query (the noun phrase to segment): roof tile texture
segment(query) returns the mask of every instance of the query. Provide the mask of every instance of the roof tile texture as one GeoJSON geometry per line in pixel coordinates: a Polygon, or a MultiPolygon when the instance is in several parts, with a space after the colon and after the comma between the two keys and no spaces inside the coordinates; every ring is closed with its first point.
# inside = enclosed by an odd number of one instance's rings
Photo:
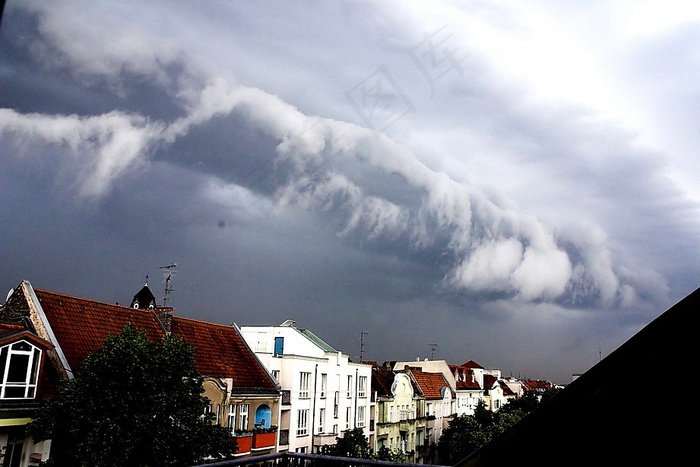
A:
{"type": "MultiPolygon", "coordinates": [[[[153,310],[135,308],[110,304],[39,289],[34,290],[71,368],[75,371],[89,353],[101,348],[107,336],[119,334],[127,323],[139,329],[144,329],[148,338],[158,343],[166,334],[153,310]]],[[[172,333],[180,335],[195,348],[196,370],[203,375],[233,379],[233,391],[241,393],[251,389],[257,393],[277,393],[276,385],[260,362],[249,348],[235,327],[172,316],[172,333]]]]}

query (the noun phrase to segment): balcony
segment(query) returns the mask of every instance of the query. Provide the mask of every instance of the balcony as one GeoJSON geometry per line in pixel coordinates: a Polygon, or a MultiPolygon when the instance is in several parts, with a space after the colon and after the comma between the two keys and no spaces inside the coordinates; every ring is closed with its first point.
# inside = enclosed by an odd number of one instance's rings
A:
{"type": "Polygon", "coordinates": [[[277,428],[275,427],[270,428],[244,432],[237,432],[234,437],[234,438],[238,444],[237,456],[245,455],[253,451],[258,451],[276,448],[277,428]]]}

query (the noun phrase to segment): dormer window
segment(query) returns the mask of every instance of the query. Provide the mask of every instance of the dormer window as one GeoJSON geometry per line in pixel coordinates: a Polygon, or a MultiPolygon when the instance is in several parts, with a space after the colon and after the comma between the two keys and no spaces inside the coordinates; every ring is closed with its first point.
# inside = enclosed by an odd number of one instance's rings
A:
{"type": "Polygon", "coordinates": [[[41,359],[41,350],[23,339],[0,348],[0,399],[33,399],[36,394],[37,383],[39,374],[39,366],[41,359]]]}

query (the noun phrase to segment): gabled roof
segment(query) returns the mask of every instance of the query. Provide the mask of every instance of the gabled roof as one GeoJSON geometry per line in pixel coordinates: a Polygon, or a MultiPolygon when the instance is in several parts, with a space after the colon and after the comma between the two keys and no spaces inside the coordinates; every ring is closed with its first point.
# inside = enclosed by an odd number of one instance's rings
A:
{"type": "Polygon", "coordinates": [[[455,378],[456,384],[456,389],[461,390],[480,390],[481,388],[478,381],[476,380],[473,369],[468,367],[453,365],[455,364],[448,364],[451,371],[455,378]]]}
{"type": "Polygon", "coordinates": [[[443,389],[446,388],[452,392],[447,381],[442,373],[423,372],[417,369],[411,369],[410,374],[416,383],[426,400],[443,399],[443,389]]]}
{"type": "Polygon", "coordinates": [[[515,394],[512,390],[506,383],[505,381],[499,380],[498,379],[498,383],[502,390],[504,396],[515,396],[515,394]]]}
{"type": "Polygon", "coordinates": [[[484,367],[472,360],[462,364],[461,366],[467,368],[473,368],[484,369],[484,367]]]}
{"type": "Polygon", "coordinates": [[[485,374],[487,375],[484,375],[484,389],[490,389],[494,387],[498,384],[498,379],[494,376],[489,374],[485,374]]]}
{"type": "Polygon", "coordinates": [[[156,342],[161,340],[165,335],[165,331],[160,325],[153,312],[148,310],[139,310],[124,306],[116,305],[35,288],[34,291],[49,322],[59,344],[72,370],[76,370],[89,353],[101,348],[107,336],[120,334],[126,324],[131,324],[138,329],[144,329],[148,338],[156,342]]]}
{"type": "Polygon", "coordinates": [[[683,465],[697,454],[697,432],[689,426],[696,417],[698,410],[692,397],[677,406],[667,404],[667,397],[674,392],[671,385],[667,391],[650,391],[647,386],[629,390],[620,387],[620,382],[643,381],[655,372],[661,375],[685,375],[697,365],[697,328],[695,324],[700,306],[699,288],[663,313],[627,341],[516,424],[456,465],[467,467],[484,467],[521,464],[524,459],[536,459],[539,465],[588,465],[609,466],[683,465]]]}
{"type": "Polygon", "coordinates": [[[277,388],[276,384],[268,372],[249,347],[240,333],[235,326],[218,324],[176,316],[172,316],[172,333],[182,336],[186,341],[195,347],[195,357],[197,370],[200,374],[233,379],[233,393],[277,393],[277,388]]]}
{"type": "MultiPolygon", "coordinates": [[[[167,335],[154,310],[126,307],[39,289],[33,289],[54,335],[71,369],[75,372],[89,353],[101,348],[106,337],[119,335],[126,324],[131,324],[139,330],[145,330],[147,338],[157,342],[167,335]]],[[[171,332],[181,336],[195,348],[196,369],[201,375],[233,379],[233,393],[279,393],[276,384],[262,364],[246,344],[239,331],[234,327],[179,317],[172,317],[171,332]]],[[[26,286],[32,288],[26,281],[26,286]]]]}
{"type": "Polygon", "coordinates": [[[22,326],[12,325],[7,325],[3,323],[0,323],[0,346],[3,346],[9,343],[25,340],[30,342],[34,345],[43,349],[48,349],[53,348],[53,345],[49,342],[39,337],[22,326]]]}
{"type": "Polygon", "coordinates": [[[371,382],[372,390],[380,396],[393,396],[391,388],[395,378],[395,374],[393,370],[383,366],[381,367],[372,367],[372,380],[371,382]]]}

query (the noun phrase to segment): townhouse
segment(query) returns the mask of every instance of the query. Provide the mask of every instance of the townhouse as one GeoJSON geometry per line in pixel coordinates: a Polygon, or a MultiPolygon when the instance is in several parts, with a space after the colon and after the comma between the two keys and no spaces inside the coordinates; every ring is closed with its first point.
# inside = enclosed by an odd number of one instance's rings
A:
{"type": "Polygon", "coordinates": [[[280,398],[278,385],[252,351],[236,327],[175,316],[171,307],[158,307],[150,290],[145,286],[134,296],[130,306],[121,306],[35,288],[26,280],[12,290],[0,311],[0,354],[6,356],[0,363],[4,368],[0,406],[0,445],[4,446],[4,465],[21,466],[37,465],[50,457],[50,441],[36,444],[25,433],[24,427],[32,418],[40,399],[55,396],[55,383],[61,379],[72,378],[88,354],[100,348],[108,335],[118,335],[128,322],[144,331],[149,339],[159,340],[169,333],[180,335],[195,348],[196,370],[205,377],[203,388],[211,403],[208,409],[215,413],[216,423],[229,427],[239,446],[237,456],[243,457],[277,451],[280,398]]]}
{"type": "Polygon", "coordinates": [[[314,453],[323,452],[325,446],[333,445],[345,430],[360,428],[369,440],[371,448],[375,448],[374,420],[370,419],[373,409],[371,386],[371,365],[352,362],[347,355],[334,348],[308,329],[297,327],[294,321],[288,320],[278,326],[241,326],[241,332],[249,345],[280,385],[283,394],[280,416],[280,435],[279,451],[314,453]]]}
{"type": "Polygon", "coordinates": [[[425,413],[425,397],[415,381],[408,373],[401,371],[395,371],[385,365],[374,365],[372,371],[372,389],[375,395],[376,405],[376,430],[377,450],[385,448],[393,452],[400,451],[406,456],[406,461],[410,463],[425,463],[427,459],[426,430],[427,417],[425,413]]]}

